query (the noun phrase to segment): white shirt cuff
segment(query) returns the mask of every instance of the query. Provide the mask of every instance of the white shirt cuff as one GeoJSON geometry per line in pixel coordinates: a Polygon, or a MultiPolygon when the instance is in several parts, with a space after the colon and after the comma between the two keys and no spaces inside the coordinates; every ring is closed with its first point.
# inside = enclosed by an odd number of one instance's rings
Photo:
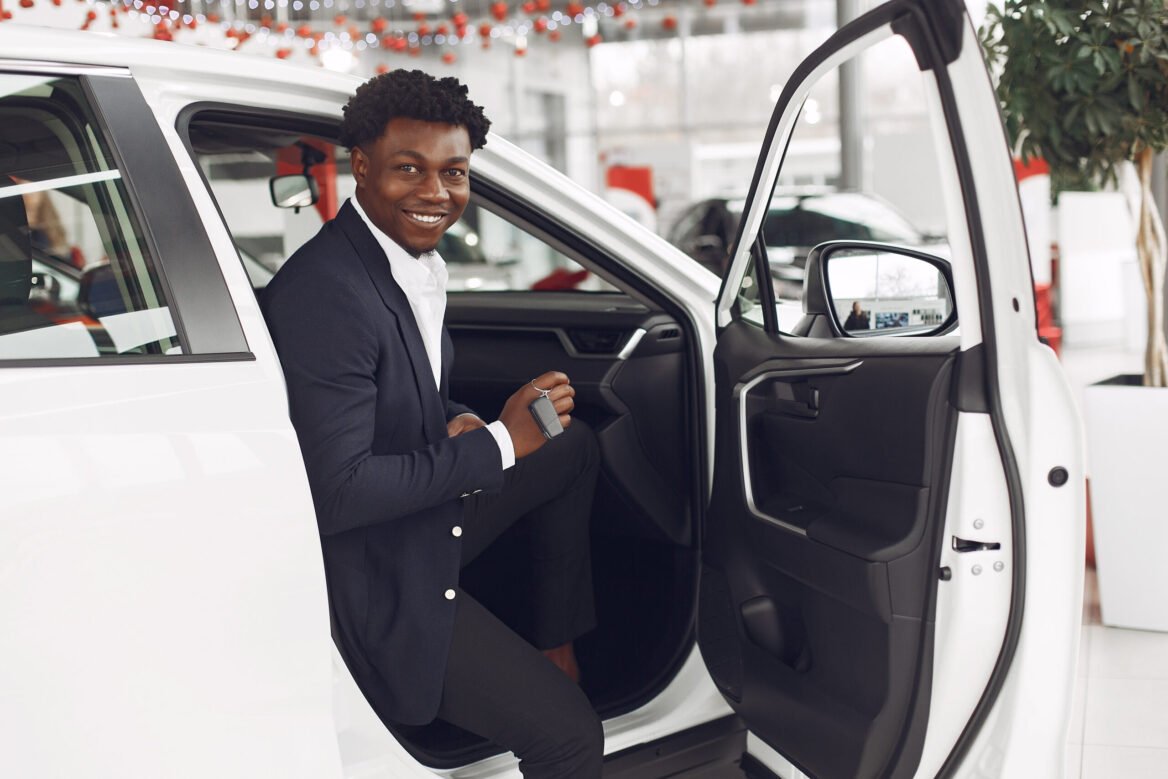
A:
{"type": "Polygon", "coordinates": [[[509,433],[502,421],[497,420],[490,423],[485,427],[494,437],[499,448],[502,462],[502,469],[506,470],[514,466],[515,462],[515,456],[513,443],[509,433]]]}

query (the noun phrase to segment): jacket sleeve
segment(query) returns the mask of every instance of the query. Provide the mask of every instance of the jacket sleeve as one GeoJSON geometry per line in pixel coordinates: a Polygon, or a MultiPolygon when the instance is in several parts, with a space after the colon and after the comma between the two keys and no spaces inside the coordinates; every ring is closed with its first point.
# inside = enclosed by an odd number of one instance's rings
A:
{"type": "MultiPolygon", "coordinates": [[[[502,462],[498,447],[489,430],[481,429],[402,454],[376,455],[372,453],[378,398],[376,375],[382,355],[369,312],[358,294],[337,276],[313,277],[301,275],[279,285],[265,299],[266,318],[278,351],[287,384],[290,415],[300,442],[322,536],[393,520],[441,504],[478,489],[496,489],[502,486],[502,462]]],[[[403,380],[413,381],[408,364],[402,367],[403,380]]]]}
{"type": "Polygon", "coordinates": [[[446,415],[446,421],[448,422],[454,418],[462,414],[473,414],[479,416],[473,409],[463,404],[450,400],[447,402],[446,415]]]}

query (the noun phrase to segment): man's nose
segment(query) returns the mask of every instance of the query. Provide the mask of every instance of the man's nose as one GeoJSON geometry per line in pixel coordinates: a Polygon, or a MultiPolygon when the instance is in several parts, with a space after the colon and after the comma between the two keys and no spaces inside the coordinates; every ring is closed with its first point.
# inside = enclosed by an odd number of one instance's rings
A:
{"type": "Polygon", "coordinates": [[[417,191],[418,196],[428,200],[439,201],[445,201],[448,197],[448,191],[441,178],[438,172],[425,177],[417,191]]]}

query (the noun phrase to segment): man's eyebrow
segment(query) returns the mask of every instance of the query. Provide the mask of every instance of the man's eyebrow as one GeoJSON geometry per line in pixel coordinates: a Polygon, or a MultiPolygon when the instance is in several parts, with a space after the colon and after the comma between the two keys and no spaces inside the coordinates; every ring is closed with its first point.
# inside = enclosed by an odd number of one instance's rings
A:
{"type": "MultiPolygon", "coordinates": [[[[392,156],[407,156],[422,161],[426,161],[427,157],[419,152],[408,149],[404,149],[393,152],[392,156]]],[[[456,164],[469,162],[469,157],[460,155],[446,159],[443,164],[456,164]]]]}

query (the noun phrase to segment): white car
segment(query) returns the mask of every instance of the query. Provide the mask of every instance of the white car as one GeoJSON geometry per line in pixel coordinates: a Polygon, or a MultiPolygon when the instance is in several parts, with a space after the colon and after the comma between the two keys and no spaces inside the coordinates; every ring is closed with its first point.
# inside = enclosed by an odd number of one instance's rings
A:
{"type": "MultiPolygon", "coordinates": [[[[604,460],[593,521],[599,628],[578,643],[586,691],[605,720],[607,776],[1054,777],[1061,775],[1080,625],[1084,484],[1081,426],[1054,354],[1037,340],[1025,236],[1001,120],[973,28],[956,0],[893,0],[839,30],[797,70],[778,100],[724,280],[498,136],[473,157],[474,228],[483,241],[510,242],[541,276],[574,261],[619,291],[452,291],[447,319],[457,346],[452,395],[490,417],[513,388],[552,366],[572,376],[580,415],[596,428],[604,460]],[[822,246],[808,262],[806,335],[779,332],[764,244],[756,239],[797,113],[813,82],[881,40],[912,47],[930,96],[949,216],[950,261],[916,257],[944,276],[944,322],[917,318],[913,336],[852,338],[842,324],[829,269],[867,252],[897,255],[897,246],[822,246]]],[[[274,175],[305,142],[329,149],[356,78],[166,44],[0,26],[0,675],[0,777],[516,777],[514,757],[442,724],[406,729],[384,722],[353,680],[333,639],[317,527],[279,362],[224,213],[239,206],[230,168],[249,161],[274,175]],[[47,284],[34,253],[85,258],[77,284],[47,284]]],[[[509,622],[522,620],[522,572],[503,543],[463,583],[509,622]]],[[[258,214],[274,205],[255,197],[242,205],[258,214]]],[[[305,232],[289,226],[289,254],[305,232]]]]}

